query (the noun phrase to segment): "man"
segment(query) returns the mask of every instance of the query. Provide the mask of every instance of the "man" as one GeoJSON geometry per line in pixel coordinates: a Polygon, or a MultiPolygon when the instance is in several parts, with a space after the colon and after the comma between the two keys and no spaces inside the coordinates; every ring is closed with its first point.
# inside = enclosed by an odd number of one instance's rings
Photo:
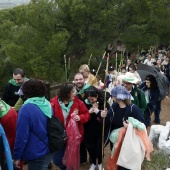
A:
{"type": "Polygon", "coordinates": [[[17,68],[13,70],[13,78],[10,80],[9,81],[5,88],[2,96],[2,100],[3,100],[8,104],[13,107],[18,100],[20,96],[19,96],[18,92],[22,84],[27,80],[24,70],[20,68],[17,68]]]}
{"type": "MultiPolygon", "coordinates": [[[[80,73],[76,73],[74,77],[74,81],[76,90],[76,96],[81,100],[84,102],[86,101],[84,101],[85,99],[85,92],[90,86],[90,84],[85,84],[85,81],[83,75],[80,73]]],[[[80,163],[82,164],[87,163],[87,150],[84,142],[82,142],[80,146],[80,163]]]]}
{"type": "Polygon", "coordinates": [[[76,96],[81,100],[84,102],[85,92],[90,86],[90,84],[85,83],[85,81],[83,75],[80,73],[76,73],[74,77],[74,81],[76,89],[76,96]]]}
{"type": "Polygon", "coordinates": [[[144,110],[145,111],[147,106],[145,98],[144,92],[137,87],[136,84],[139,80],[140,79],[136,78],[134,74],[129,72],[127,72],[122,80],[123,80],[124,87],[131,93],[132,97],[132,100],[131,98],[132,103],[136,104],[142,111],[144,114],[144,110]]]}

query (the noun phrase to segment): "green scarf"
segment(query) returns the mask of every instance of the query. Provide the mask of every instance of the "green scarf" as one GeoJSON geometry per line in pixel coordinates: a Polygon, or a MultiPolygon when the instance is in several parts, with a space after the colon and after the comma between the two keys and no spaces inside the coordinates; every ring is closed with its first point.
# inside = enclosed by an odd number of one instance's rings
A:
{"type": "Polygon", "coordinates": [[[10,106],[4,102],[4,101],[0,99],[0,105],[2,105],[2,110],[0,110],[0,118],[1,118],[5,115],[7,114],[10,109],[10,106]]]}
{"type": "MultiPolygon", "coordinates": [[[[22,85],[18,85],[13,78],[10,80],[9,79],[9,83],[10,83],[15,86],[20,86],[22,85]]],[[[25,78],[24,82],[28,81],[30,79],[26,78],[25,78]]]]}
{"type": "Polygon", "coordinates": [[[11,81],[10,79],[9,82],[10,83],[15,86],[19,86],[12,77],[11,81]]]}
{"type": "Polygon", "coordinates": [[[80,95],[84,93],[91,85],[89,84],[85,84],[81,90],[78,92],[76,89],[76,94],[80,94],[80,95]]]}
{"type": "Polygon", "coordinates": [[[68,107],[66,107],[64,103],[58,99],[58,101],[63,111],[64,110],[65,110],[67,114],[68,114],[68,113],[70,109],[73,104],[73,100],[69,102],[68,107]]]}
{"type": "Polygon", "coordinates": [[[24,103],[24,104],[31,103],[37,105],[47,117],[51,118],[52,116],[52,108],[50,102],[44,97],[34,97],[27,99],[24,103]]]}
{"type": "Polygon", "coordinates": [[[85,103],[89,105],[90,103],[92,106],[92,103],[87,99],[85,99],[85,103]]]}

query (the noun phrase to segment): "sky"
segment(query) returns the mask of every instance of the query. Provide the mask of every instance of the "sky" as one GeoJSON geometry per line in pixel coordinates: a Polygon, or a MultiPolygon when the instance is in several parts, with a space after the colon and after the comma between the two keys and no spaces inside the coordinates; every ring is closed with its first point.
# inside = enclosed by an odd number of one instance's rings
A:
{"type": "Polygon", "coordinates": [[[0,9],[11,8],[15,6],[16,6],[27,3],[31,0],[0,0],[0,9]]]}

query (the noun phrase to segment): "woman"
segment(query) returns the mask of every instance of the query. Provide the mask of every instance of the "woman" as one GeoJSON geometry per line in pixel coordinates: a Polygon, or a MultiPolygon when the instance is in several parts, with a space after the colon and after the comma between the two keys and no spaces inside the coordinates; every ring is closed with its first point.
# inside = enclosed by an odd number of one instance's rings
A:
{"type": "MultiPolygon", "coordinates": [[[[112,106],[109,110],[106,117],[106,123],[108,127],[109,127],[111,123],[111,131],[122,127],[125,126],[127,126],[127,121],[128,117],[132,117],[138,120],[143,123],[144,121],[143,113],[142,112],[135,104],[131,104],[131,94],[126,90],[124,86],[120,86],[120,85],[112,89],[111,94],[114,102],[112,106]]],[[[118,166],[118,170],[127,170],[126,168],[118,166]]],[[[104,112],[103,115],[101,116],[104,116],[104,112]]]]}
{"type": "Polygon", "coordinates": [[[138,87],[144,91],[147,104],[147,109],[146,109],[144,114],[145,118],[146,125],[149,126],[151,125],[151,120],[150,116],[154,111],[155,118],[154,122],[158,124],[160,124],[160,116],[159,118],[161,107],[161,101],[159,100],[160,94],[159,88],[156,80],[154,76],[152,75],[148,75],[147,77],[146,75],[145,82],[144,82],[138,87]]]}
{"type": "Polygon", "coordinates": [[[137,78],[140,80],[136,83],[139,84],[141,83],[141,79],[137,71],[136,70],[136,66],[134,64],[130,64],[128,68],[128,72],[129,72],[133,73],[136,77],[137,78]]]}
{"type": "Polygon", "coordinates": [[[6,134],[10,148],[12,155],[13,153],[14,145],[16,134],[16,130],[17,116],[17,112],[11,107],[2,100],[0,98],[0,123],[2,126],[6,134]]]}
{"type": "MultiPolygon", "coordinates": [[[[93,86],[91,86],[86,92],[85,96],[86,96],[85,104],[89,111],[91,119],[84,125],[85,134],[84,139],[85,144],[89,152],[89,157],[90,155],[92,166],[91,164],[90,170],[95,170],[96,168],[96,161],[98,158],[98,169],[101,170],[102,170],[102,124],[101,113],[103,109],[104,111],[104,91],[101,91],[96,88],[93,86]]],[[[109,110],[110,107],[108,103],[106,103],[106,108],[109,110]]],[[[110,96],[108,92],[107,94],[106,101],[107,101],[110,96]]]]}
{"type": "Polygon", "coordinates": [[[14,149],[14,163],[15,167],[19,168],[20,159],[21,160],[29,161],[28,162],[28,170],[46,170],[52,158],[53,153],[52,155],[49,150],[49,146],[47,145],[48,141],[47,130],[47,119],[52,117],[52,108],[49,101],[46,100],[45,97],[46,92],[44,83],[41,81],[32,79],[26,82],[25,82],[22,88],[23,93],[25,98],[27,99],[24,103],[24,104],[20,109],[18,115],[17,127],[16,134],[16,139],[14,149]]]}
{"type": "Polygon", "coordinates": [[[89,65],[84,64],[80,66],[79,71],[83,76],[84,77],[85,83],[89,84],[93,86],[98,86],[98,83],[96,78],[92,73],[91,75],[90,70],[88,66],[89,65]]]}
{"type": "MultiPolygon", "coordinates": [[[[81,135],[83,138],[84,132],[83,124],[87,122],[89,120],[90,116],[88,111],[84,103],[75,96],[75,90],[73,85],[68,83],[64,83],[60,88],[58,94],[59,95],[50,100],[54,112],[54,116],[56,116],[63,124],[66,128],[66,132],[67,131],[67,127],[72,118],[73,118],[74,121],[77,122],[78,128],[81,135]]],[[[54,164],[60,168],[62,170],[66,170],[66,166],[62,162],[65,151],[65,146],[60,150],[58,151],[54,154],[53,159],[54,164]]],[[[73,136],[68,136],[68,142],[71,137],[73,136]]],[[[79,160],[77,160],[78,162],[79,164],[79,160]]]]}

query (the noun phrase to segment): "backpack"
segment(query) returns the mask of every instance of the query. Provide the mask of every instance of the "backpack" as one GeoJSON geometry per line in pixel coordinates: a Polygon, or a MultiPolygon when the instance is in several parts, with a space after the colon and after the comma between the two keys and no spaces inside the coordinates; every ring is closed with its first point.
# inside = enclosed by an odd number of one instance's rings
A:
{"type": "Polygon", "coordinates": [[[47,118],[47,132],[48,138],[48,142],[47,144],[44,140],[43,141],[39,135],[37,135],[31,128],[32,133],[36,136],[53,151],[58,151],[65,145],[67,140],[67,136],[65,128],[61,121],[56,117],[52,115],[52,117],[51,118],[47,118]]]}
{"type": "Polygon", "coordinates": [[[47,119],[47,128],[48,136],[49,146],[53,151],[57,151],[61,149],[66,143],[67,139],[67,136],[65,128],[61,121],[57,118],[58,117],[53,116],[52,117],[47,119]]]}

